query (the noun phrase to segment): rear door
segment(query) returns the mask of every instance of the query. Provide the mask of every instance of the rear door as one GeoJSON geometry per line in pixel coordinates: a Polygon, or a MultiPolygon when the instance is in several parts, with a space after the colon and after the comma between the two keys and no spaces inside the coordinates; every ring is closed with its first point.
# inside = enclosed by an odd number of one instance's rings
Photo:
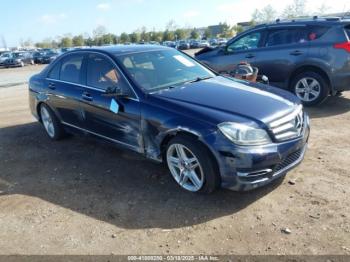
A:
{"type": "Polygon", "coordinates": [[[47,89],[49,94],[49,104],[56,112],[64,124],[82,128],[84,125],[82,110],[80,101],[84,90],[84,86],[82,86],[82,64],[84,56],[84,53],[76,53],[68,55],[56,63],[48,74],[46,80],[47,89]]]}
{"type": "Polygon", "coordinates": [[[258,50],[259,50],[264,38],[265,31],[262,29],[260,30],[256,30],[243,35],[239,38],[235,39],[227,45],[224,51],[217,56],[212,58],[210,62],[214,67],[215,70],[221,73],[233,71],[240,62],[247,62],[254,65],[258,50]]]}
{"type": "Polygon", "coordinates": [[[254,63],[255,66],[259,68],[259,73],[268,76],[271,84],[286,88],[290,74],[294,70],[295,66],[303,62],[307,58],[309,49],[309,44],[307,30],[307,26],[290,26],[274,28],[274,27],[269,28],[266,38],[266,40],[259,52],[254,63]]]}
{"type": "Polygon", "coordinates": [[[140,124],[140,103],[136,95],[127,81],[112,59],[103,54],[94,53],[90,53],[86,60],[85,79],[86,87],[82,95],[83,110],[86,121],[86,129],[90,132],[113,141],[136,151],[141,151],[140,144],[142,137],[140,124]],[[105,96],[107,89],[116,87],[120,88],[129,95],[126,97],[117,97],[105,96]]]}

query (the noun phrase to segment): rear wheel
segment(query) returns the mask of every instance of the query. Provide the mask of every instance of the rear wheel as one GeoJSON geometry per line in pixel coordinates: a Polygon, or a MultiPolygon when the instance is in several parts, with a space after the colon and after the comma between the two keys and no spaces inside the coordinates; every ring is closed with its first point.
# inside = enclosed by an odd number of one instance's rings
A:
{"type": "Polygon", "coordinates": [[[298,75],[293,79],[291,86],[292,90],[296,96],[300,99],[305,106],[311,106],[316,105],[321,103],[328,97],[329,93],[329,85],[322,75],[318,73],[309,71],[311,72],[305,72],[298,75]]]}
{"type": "Polygon", "coordinates": [[[166,159],[168,167],[175,181],[184,189],[191,192],[210,193],[214,191],[218,187],[220,179],[216,171],[214,162],[208,151],[208,149],[200,142],[184,136],[177,136],[170,141],[167,147],[166,154],[166,159]]]}
{"type": "Polygon", "coordinates": [[[44,127],[46,132],[51,139],[53,140],[57,140],[61,139],[64,135],[64,131],[59,121],[54,113],[47,105],[43,104],[40,107],[40,113],[41,121],[44,127]]]}

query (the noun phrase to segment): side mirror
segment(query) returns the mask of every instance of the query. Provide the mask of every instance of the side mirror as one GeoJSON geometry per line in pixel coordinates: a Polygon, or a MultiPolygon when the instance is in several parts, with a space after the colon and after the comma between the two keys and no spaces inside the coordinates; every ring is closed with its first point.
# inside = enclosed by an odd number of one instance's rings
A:
{"type": "Polygon", "coordinates": [[[269,78],[265,75],[258,75],[257,80],[257,82],[264,83],[262,84],[269,85],[269,78]]]}

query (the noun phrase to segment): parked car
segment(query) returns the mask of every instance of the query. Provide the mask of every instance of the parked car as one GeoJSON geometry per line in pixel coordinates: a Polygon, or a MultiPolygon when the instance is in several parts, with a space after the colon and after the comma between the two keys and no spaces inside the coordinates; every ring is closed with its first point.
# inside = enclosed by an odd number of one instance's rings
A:
{"type": "Polygon", "coordinates": [[[350,89],[350,39],[350,20],[338,18],[315,18],[308,20],[300,20],[281,22],[258,26],[239,35],[232,39],[223,48],[209,49],[196,55],[197,58],[219,72],[231,71],[238,62],[245,61],[260,69],[260,73],[268,77],[271,84],[288,90],[297,95],[305,105],[310,106],[318,104],[325,100],[330,95],[335,95],[339,92],[350,89]]]}
{"type": "Polygon", "coordinates": [[[172,41],[165,41],[164,43],[163,41],[163,46],[172,47],[172,48],[176,48],[177,44],[176,46],[176,42],[172,41]]]}
{"type": "Polygon", "coordinates": [[[196,40],[192,40],[190,43],[190,48],[195,49],[200,47],[200,41],[196,40]]]}
{"type": "Polygon", "coordinates": [[[48,64],[50,63],[57,58],[59,54],[56,52],[52,50],[45,52],[41,54],[42,55],[37,58],[38,63],[44,64],[48,64]]]}
{"type": "Polygon", "coordinates": [[[220,38],[217,40],[217,44],[220,45],[225,45],[227,43],[227,39],[225,38],[220,38]]]}
{"type": "Polygon", "coordinates": [[[178,43],[177,48],[180,50],[185,50],[190,49],[190,44],[185,40],[180,40],[178,43]]]}
{"type": "Polygon", "coordinates": [[[215,38],[209,40],[210,46],[217,46],[218,44],[218,40],[215,38]]]}
{"type": "Polygon", "coordinates": [[[3,66],[5,61],[10,58],[12,57],[12,53],[10,52],[5,52],[1,54],[0,57],[0,66],[3,66]]]}
{"type": "Polygon", "coordinates": [[[13,52],[12,54],[11,52],[11,57],[5,60],[3,65],[7,68],[12,67],[24,67],[24,66],[29,64],[34,65],[34,60],[32,54],[29,52],[13,52]]]}
{"type": "Polygon", "coordinates": [[[208,47],[210,46],[209,42],[206,40],[201,40],[199,43],[199,48],[203,48],[208,47]]]}
{"type": "Polygon", "coordinates": [[[33,59],[35,64],[37,64],[41,63],[42,60],[45,54],[45,52],[41,52],[37,51],[33,53],[33,59]]]}
{"type": "Polygon", "coordinates": [[[62,55],[40,73],[32,77],[29,82],[29,97],[31,112],[43,125],[49,137],[54,140],[62,138],[66,132],[74,132],[90,134],[143,154],[150,159],[167,163],[171,174],[176,182],[185,190],[193,192],[211,192],[220,186],[236,190],[249,190],[265,185],[278,178],[283,176],[302,161],[304,155],[309,134],[309,120],[298,99],[290,93],[277,88],[246,82],[223,77],[203,66],[189,56],[172,48],[159,46],[135,45],[76,51],[72,51],[62,55]]]}

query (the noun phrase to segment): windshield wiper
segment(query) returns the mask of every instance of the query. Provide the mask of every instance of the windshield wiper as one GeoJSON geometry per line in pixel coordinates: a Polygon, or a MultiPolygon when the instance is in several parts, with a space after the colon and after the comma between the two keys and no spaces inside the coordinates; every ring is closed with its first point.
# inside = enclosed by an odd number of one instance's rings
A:
{"type": "Polygon", "coordinates": [[[208,76],[206,77],[196,77],[198,78],[185,82],[187,83],[191,83],[198,82],[213,78],[212,76],[208,76]]]}

